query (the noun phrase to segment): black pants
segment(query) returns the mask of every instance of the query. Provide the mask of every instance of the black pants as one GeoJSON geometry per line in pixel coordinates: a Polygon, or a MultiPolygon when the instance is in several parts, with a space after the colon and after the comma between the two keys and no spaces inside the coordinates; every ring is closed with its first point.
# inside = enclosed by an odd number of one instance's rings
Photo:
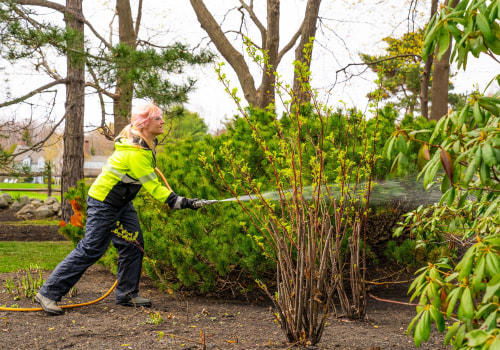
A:
{"type": "Polygon", "coordinates": [[[42,295],[52,300],[59,301],[78,281],[86,270],[97,261],[105,252],[111,241],[117,249],[119,254],[117,275],[118,283],[116,289],[116,302],[119,303],[137,296],[142,266],[143,251],[139,246],[144,247],[144,242],[136,211],[132,203],[128,203],[125,207],[118,209],[88,196],[87,201],[87,219],[85,235],[74,250],[57,266],[39,291],[42,295]],[[137,242],[129,242],[117,236],[113,231],[117,229],[117,222],[127,231],[133,233],[138,232],[137,242]]]}

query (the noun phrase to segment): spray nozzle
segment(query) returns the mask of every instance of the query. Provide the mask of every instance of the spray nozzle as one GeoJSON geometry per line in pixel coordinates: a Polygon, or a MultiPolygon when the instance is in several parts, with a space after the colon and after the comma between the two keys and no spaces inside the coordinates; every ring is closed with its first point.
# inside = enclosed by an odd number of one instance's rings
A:
{"type": "Polygon", "coordinates": [[[201,208],[206,205],[210,205],[219,202],[218,200],[208,200],[202,199],[200,200],[196,200],[193,204],[194,207],[197,208],[201,208]]]}

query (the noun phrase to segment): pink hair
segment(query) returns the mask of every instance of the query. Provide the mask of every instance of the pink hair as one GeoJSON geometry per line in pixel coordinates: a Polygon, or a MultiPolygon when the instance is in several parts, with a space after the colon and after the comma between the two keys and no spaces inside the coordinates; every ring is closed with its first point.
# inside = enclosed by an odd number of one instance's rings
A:
{"type": "Polygon", "coordinates": [[[137,107],[133,109],[132,113],[131,124],[134,128],[139,130],[143,128],[148,125],[151,121],[153,117],[159,114],[162,115],[162,110],[158,106],[153,103],[149,103],[137,107]]]}

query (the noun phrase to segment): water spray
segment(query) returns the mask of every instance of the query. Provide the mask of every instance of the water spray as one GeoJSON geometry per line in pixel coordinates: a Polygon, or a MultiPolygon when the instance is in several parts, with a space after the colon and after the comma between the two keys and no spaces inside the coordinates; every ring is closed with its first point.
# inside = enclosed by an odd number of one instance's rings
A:
{"type": "MultiPolygon", "coordinates": [[[[442,194],[437,184],[426,190],[423,187],[422,181],[417,181],[414,177],[402,178],[404,179],[373,181],[370,196],[370,205],[382,205],[386,203],[393,202],[407,203],[417,207],[420,205],[428,205],[436,203],[441,199],[442,194]]],[[[261,198],[265,200],[278,201],[282,196],[287,197],[293,195],[293,190],[289,189],[282,191],[269,191],[258,195],[252,194],[218,200],[200,200],[194,204],[198,208],[216,203],[241,201],[240,202],[252,201],[261,198]]],[[[339,200],[342,196],[341,193],[347,193],[356,199],[361,199],[366,188],[366,183],[360,183],[355,187],[359,190],[354,189],[353,185],[346,185],[343,192],[339,184],[333,184],[322,186],[321,192],[325,194],[323,198],[335,199],[339,200]]],[[[307,186],[300,190],[302,197],[306,200],[312,200],[315,195],[313,186],[307,186]]]]}

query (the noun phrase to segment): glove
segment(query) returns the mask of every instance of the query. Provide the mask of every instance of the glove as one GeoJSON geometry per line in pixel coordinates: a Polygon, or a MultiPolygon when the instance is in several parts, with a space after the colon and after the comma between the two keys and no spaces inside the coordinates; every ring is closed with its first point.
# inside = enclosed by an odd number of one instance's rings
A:
{"type": "Polygon", "coordinates": [[[198,202],[198,198],[193,199],[189,199],[184,197],[178,196],[176,193],[172,192],[167,199],[166,202],[172,210],[173,209],[177,210],[180,209],[184,209],[188,208],[193,210],[197,210],[200,206],[196,206],[195,203],[198,202]]]}
{"type": "Polygon", "coordinates": [[[198,205],[199,201],[198,197],[193,199],[187,199],[186,208],[188,208],[192,210],[197,210],[202,207],[198,205]]]}

